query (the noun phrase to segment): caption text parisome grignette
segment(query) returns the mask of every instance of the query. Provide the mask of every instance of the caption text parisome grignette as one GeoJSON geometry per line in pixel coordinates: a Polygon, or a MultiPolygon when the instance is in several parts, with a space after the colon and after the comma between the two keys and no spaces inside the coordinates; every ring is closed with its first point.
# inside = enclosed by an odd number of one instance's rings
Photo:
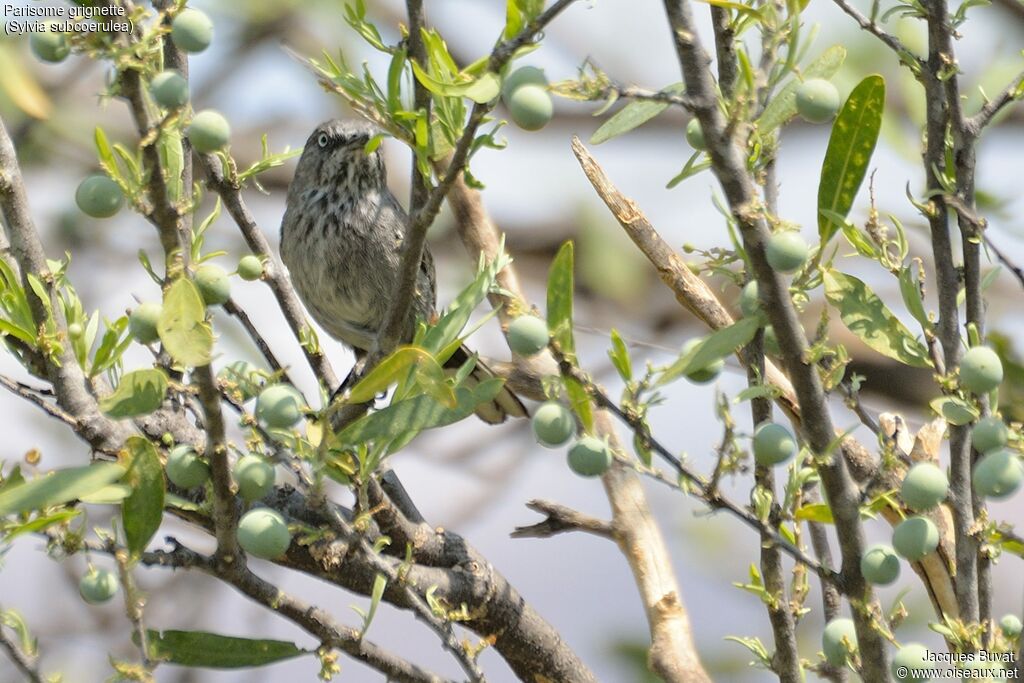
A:
{"type": "Polygon", "coordinates": [[[120,33],[133,31],[132,21],[125,19],[125,8],[117,5],[94,7],[79,6],[65,7],[53,7],[21,6],[3,3],[4,30],[7,35],[18,35],[26,33],[37,33],[49,31],[64,33],[73,32],[93,32],[120,33]]]}

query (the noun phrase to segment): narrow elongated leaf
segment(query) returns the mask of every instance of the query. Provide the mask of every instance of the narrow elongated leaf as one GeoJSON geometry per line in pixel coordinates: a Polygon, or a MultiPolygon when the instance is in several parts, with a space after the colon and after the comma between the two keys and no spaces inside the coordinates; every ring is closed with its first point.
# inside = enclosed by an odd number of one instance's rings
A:
{"type": "Polygon", "coordinates": [[[125,472],[125,467],[114,463],[96,463],[88,466],[57,470],[42,476],[5,489],[0,494],[0,516],[44,508],[69,502],[96,491],[121,478],[125,472]]]}
{"type": "Polygon", "coordinates": [[[140,555],[159,528],[163,515],[165,487],[162,465],[156,449],[148,439],[134,435],[127,440],[127,446],[131,457],[131,461],[126,476],[126,482],[132,487],[132,493],[122,501],[122,519],[129,552],[136,557],[140,555]]]}
{"type": "MultiPolygon", "coordinates": [[[[761,135],[767,135],[797,115],[795,93],[802,81],[794,78],[788,82],[768,104],[756,124],[758,131],[761,135]]],[[[846,48],[840,45],[835,45],[826,50],[819,58],[803,69],[802,74],[805,80],[815,78],[830,79],[839,69],[845,60],[846,54],[846,48]]]]}
{"type": "Polygon", "coordinates": [[[166,395],[168,380],[163,371],[158,369],[148,369],[129,372],[122,377],[115,391],[110,395],[100,400],[99,405],[102,412],[110,417],[117,419],[135,417],[152,413],[160,407],[166,395]]]}
{"type": "Polygon", "coordinates": [[[933,410],[944,417],[948,423],[955,425],[966,425],[978,419],[979,413],[977,409],[969,403],[961,399],[950,396],[943,396],[932,401],[930,405],[933,410]]]}
{"type": "Polygon", "coordinates": [[[852,276],[831,270],[823,274],[827,300],[839,311],[843,324],[862,341],[877,352],[910,366],[924,368],[931,367],[927,349],[896,317],[864,282],[852,276]]]}
{"type": "Polygon", "coordinates": [[[173,630],[162,631],[148,630],[147,637],[151,656],[155,659],[184,666],[220,669],[232,669],[263,666],[310,653],[291,642],[266,639],[253,639],[228,636],[208,632],[173,630]]]}
{"type": "Polygon", "coordinates": [[[885,105],[885,81],[880,75],[871,75],[862,80],[850,94],[834,122],[820,177],[818,197],[818,223],[822,249],[839,227],[826,211],[834,213],[846,218],[867,171],[879,134],[885,105]]]}
{"type": "MultiPolygon", "coordinates": [[[[626,105],[603,123],[595,132],[590,139],[591,144],[600,144],[634,129],[646,123],[659,115],[669,107],[669,103],[646,100],[634,100],[626,105]]],[[[684,84],[678,83],[666,87],[661,91],[672,95],[681,95],[685,90],[684,84]]]]}
{"type": "Polygon", "coordinates": [[[182,173],[184,166],[184,157],[182,143],[182,137],[179,131],[173,128],[167,128],[162,131],[158,143],[158,150],[165,173],[169,199],[176,204],[181,200],[184,191],[182,177],[182,173]]]}
{"type": "Polygon", "coordinates": [[[395,403],[381,410],[365,416],[345,428],[337,437],[342,443],[354,444],[393,439],[409,431],[416,432],[451,424],[471,415],[477,405],[493,399],[502,388],[503,379],[495,378],[481,383],[472,389],[460,388],[455,391],[457,400],[455,408],[447,408],[432,396],[422,395],[395,403]]]}
{"type": "Polygon", "coordinates": [[[81,509],[65,509],[45,516],[37,517],[26,523],[9,529],[3,534],[4,543],[8,543],[17,537],[29,533],[36,533],[56,524],[64,523],[76,517],[81,513],[81,509]]]}
{"type": "Polygon", "coordinates": [[[432,356],[425,349],[414,346],[401,346],[384,359],[351,390],[349,399],[355,402],[363,402],[371,400],[377,395],[385,391],[402,377],[409,367],[419,362],[429,361],[437,365],[432,356]]]}
{"type": "MultiPolygon", "coordinates": [[[[572,241],[566,241],[556,255],[549,272],[547,291],[547,323],[553,339],[568,358],[575,360],[575,351],[573,329],[574,271],[574,245],[572,241]]],[[[580,419],[585,430],[592,430],[594,421],[592,404],[583,386],[570,376],[563,379],[571,406],[580,419]]]]}
{"type": "Polygon", "coordinates": [[[161,315],[158,324],[158,333],[165,348],[175,361],[187,367],[196,367],[209,364],[212,355],[213,343],[213,332],[205,318],[205,308],[201,297],[195,285],[186,278],[179,278],[165,291],[161,315]]]}
{"type": "Polygon", "coordinates": [[[500,91],[500,79],[495,73],[487,72],[478,77],[471,80],[459,83],[445,83],[431,76],[415,62],[412,62],[413,71],[418,81],[428,90],[434,94],[446,97],[465,97],[477,103],[483,104],[495,99],[500,91]]]}
{"type": "Polygon", "coordinates": [[[734,353],[736,349],[749,343],[764,322],[759,316],[750,316],[742,319],[729,326],[719,329],[702,340],[665,370],[658,381],[658,385],[663,385],[694,370],[703,368],[734,353]]]}
{"type": "Polygon", "coordinates": [[[899,281],[901,295],[908,310],[915,319],[924,327],[930,329],[932,325],[925,310],[920,291],[920,279],[918,262],[914,262],[900,272],[899,281]]]}

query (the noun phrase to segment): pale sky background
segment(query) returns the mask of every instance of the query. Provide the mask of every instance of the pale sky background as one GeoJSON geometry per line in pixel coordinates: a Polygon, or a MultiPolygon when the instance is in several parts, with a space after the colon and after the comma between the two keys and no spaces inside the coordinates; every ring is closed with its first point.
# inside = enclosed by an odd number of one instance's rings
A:
{"type": "MultiPolygon", "coordinates": [[[[564,452],[543,450],[532,441],[525,422],[490,429],[473,420],[422,436],[392,462],[430,523],[456,529],[478,548],[559,631],[603,681],[634,681],[635,673],[616,652],[617,643],[647,643],[647,627],[627,565],[613,543],[577,533],[546,540],[511,540],[512,527],[539,520],[523,504],[532,497],[552,500],[603,517],[609,510],[599,482],[573,476],[564,465],[564,452]]],[[[135,259],[138,248],[158,248],[152,228],[127,212],[106,223],[85,219],[72,208],[73,189],[91,166],[92,126],[126,119],[123,103],[98,104],[103,72],[94,67],[78,79],[41,139],[53,158],[26,168],[29,197],[51,258],[73,243],[76,256],[70,275],[89,306],[113,317],[135,302],[159,295],[135,259]]],[[[487,184],[484,201],[513,244],[551,245],[550,226],[615,251],[611,267],[627,267],[631,253],[580,171],[568,146],[573,133],[586,140],[601,122],[584,115],[597,108],[558,101],[556,121],[538,135],[507,127],[508,150],[481,152],[473,172],[487,184]]],[[[759,599],[736,588],[758,556],[757,537],[726,514],[708,516],[701,505],[653,484],[649,499],[671,550],[699,649],[718,681],[748,683],[773,680],[766,672],[748,667],[748,651],[724,637],[759,636],[771,647],[771,630],[759,599]]],[[[336,98],[323,92],[303,69],[274,44],[265,44],[241,62],[230,64],[227,82],[212,93],[203,83],[219,77],[234,41],[232,2],[195,1],[217,24],[214,47],[190,60],[196,108],[217,107],[232,120],[235,156],[249,161],[259,152],[257,131],[269,131],[271,148],[298,147],[317,122],[343,113],[336,98]]],[[[22,611],[41,643],[44,672],[63,672],[68,683],[88,683],[108,676],[107,653],[135,658],[122,608],[117,602],[98,608],[85,606],[76,593],[85,558],[57,563],[45,557],[40,540],[21,537],[1,560],[0,605],[22,611]]],[[[549,29],[546,45],[523,61],[545,67],[551,81],[569,78],[588,55],[619,81],[657,88],[680,79],[661,3],[606,0],[578,3],[549,29]]],[[[671,244],[726,245],[723,221],[709,200],[717,185],[706,172],[669,191],[664,187],[690,154],[679,126],[654,125],[591,150],[620,188],[636,200],[671,244]]],[[[290,639],[307,648],[316,644],[297,628],[203,575],[155,569],[136,572],[149,597],[146,619],[150,628],[205,629],[233,635],[290,639]]],[[[634,364],[667,362],[673,349],[701,331],[656,283],[630,307],[591,298],[579,301],[578,324],[606,332],[580,335],[583,360],[617,393],[604,353],[610,326],[666,349],[635,348],[634,364]],[[677,323],[665,335],[651,330],[644,317],[668,311],[677,323]]],[[[712,411],[715,389],[734,397],[745,385],[735,363],[710,386],[673,385],[651,417],[658,438],[706,472],[721,431],[712,411]]],[[[993,238],[1009,253],[1024,258],[1019,190],[1024,138],[1019,124],[993,129],[979,150],[979,186],[1009,203],[991,219],[993,238]]],[[[813,229],[817,178],[829,127],[798,125],[786,131],[779,163],[782,216],[813,229]]],[[[46,467],[84,462],[88,450],[26,403],[3,393],[0,397],[1,457],[9,462],[38,447],[46,467]]],[[[1024,33],[996,8],[979,8],[958,47],[968,91],[983,69],[1000,72],[999,86],[1020,68],[1024,33]]],[[[905,196],[906,183],[919,190],[922,179],[915,132],[908,128],[887,136],[872,160],[879,208],[902,217],[915,232],[917,254],[929,246],[905,196]]],[[[504,2],[427,0],[428,14],[460,58],[474,59],[488,50],[503,21],[504,2]]],[[[836,80],[845,95],[859,78],[875,71],[894,74],[895,60],[827,1],[812,2],[805,21],[821,25],[811,55],[841,40],[858,54],[836,80]]],[[[384,608],[370,628],[369,638],[443,674],[459,678],[458,667],[411,615],[384,608]]],[[[300,353],[263,285],[235,280],[233,292],[307,391],[314,385],[300,353]]],[[[160,667],[157,680],[214,683],[316,679],[317,662],[305,657],[273,667],[235,672],[196,671],[160,667]]],[[[358,621],[348,605],[366,606],[367,600],[254,560],[255,571],[354,625],[358,621]]],[[[932,613],[916,576],[905,563],[900,581],[880,592],[885,608],[902,592],[913,616],[897,635],[941,648],[941,639],[923,626],[932,613]]],[[[365,58],[341,16],[341,3],[316,3],[303,21],[311,44],[331,48],[344,42],[351,64],[365,58]]],[[[442,305],[465,283],[470,270],[461,246],[438,227],[431,242],[438,258],[442,305]]],[[[1014,309],[1022,291],[1005,273],[991,292],[992,326],[1015,338],[1024,328],[1014,309]]],[[[996,567],[996,614],[1022,611],[1019,558],[1004,557],[996,567]]],[[[275,245],[283,204],[283,189],[264,197],[249,189],[245,197],[275,245]]],[[[799,629],[802,657],[815,660],[822,623],[816,585],[799,629]]],[[[255,357],[235,325],[219,312],[215,318],[226,360],[255,357]]],[[[228,266],[245,250],[230,219],[222,217],[211,230],[211,246],[229,250],[228,266]]],[[[405,201],[408,163],[405,151],[387,142],[392,186],[405,201]]],[[[59,66],[32,65],[44,83],[61,83],[83,65],[77,57],[59,66]]],[[[206,550],[210,541],[170,519],[153,544],[169,533],[206,550]]],[[[473,342],[486,354],[507,355],[493,322],[473,342]]],[[[511,681],[513,676],[494,652],[485,652],[481,662],[491,681],[511,681]]],[[[340,681],[378,681],[380,676],[343,657],[340,681]]],[[[878,266],[856,265],[884,296],[896,291],[878,266]]],[[[384,0],[369,3],[383,28],[403,3],[384,0]]],[[[339,345],[322,338],[337,369],[343,373],[352,359],[339,345]]],[[[1019,501],[992,506],[994,515],[1014,522],[1022,514],[1019,501]]],[[[750,485],[749,475],[728,483],[731,495],[743,502],[750,485]]],[[[852,426],[857,419],[836,402],[836,425],[852,426]]],[[[534,277],[527,285],[536,302],[543,303],[543,283],[534,277]]],[[[6,660],[0,658],[0,682],[18,679],[6,660]]],[[[889,537],[881,521],[866,524],[871,538],[889,537]]],[[[19,374],[15,361],[0,355],[0,373],[19,374]]],[[[149,362],[137,348],[128,356],[128,368],[149,362]]],[[[531,275],[547,265],[527,257],[520,260],[531,275]]],[[[866,195],[863,191],[852,218],[863,219],[866,195]]],[[[89,511],[94,525],[108,524],[100,509],[89,511]]],[[[745,405],[734,410],[746,430],[745,405]]],[[[890,107],[899,86],[890,78],[890,107]]],[[[881,399],[871,399],[869,408],[885,409],[881,399]]],[[[915,426],[922,416],[906,413],[915,426]]]]}

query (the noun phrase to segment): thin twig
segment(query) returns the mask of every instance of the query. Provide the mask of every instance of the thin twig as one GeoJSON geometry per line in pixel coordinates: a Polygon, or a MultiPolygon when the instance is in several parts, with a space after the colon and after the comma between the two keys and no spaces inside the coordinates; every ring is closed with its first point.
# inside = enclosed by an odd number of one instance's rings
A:
{"type": "Polygon", "coordinates": [[[528,502],[526,507],[547,516],[545,520],[528,526],[519,526],[509,535],[513,538],[548,538],[563,533],[575,531],[580,531],[592,534],[603,538],[614,539],[614,532],[613,527],[610,523],[580,512],[571,508],[548,501],[534,499],[528,502]]]}
{"type": "Polygon", "coordinates": [[[1021,99],[1021,93],[1024,88],[1024,73],[1020,74],[994,98],[986,102],[979,112],[966,121],[966,128],[971,138],[977,138],[1003,108],[1021,99]]]}
{"type": "Polygon", "coordinates": [[[236,318],[259,350],[273,372],[280,373],[285,382],[292,383],[283,366],[278,360],[265,339],[246,312],[234,299],[230,299],[222,305],[225,311],[236,318]]]}
{"type": "Polygon", "coordinates": [[[886,31],[874,21],[865,16],[846,0],[832,0],[836,5],[845,13],[855,20],[862,29],[879,39],[894,52],[899,58],[913,69],[918,70],[924,67],[920,60],[897,38],[886,31]]]}
{"type": "Polygon", "coordinates": [[[2,624],[0,624],[0,645],[6,652],[9,658],[14,665],[21,673],[28,682],[33,683],[44,683],[43,677],[39,671],[38,666],[37,657],[23,651],[19,645],[7,633],[2,624]]]}

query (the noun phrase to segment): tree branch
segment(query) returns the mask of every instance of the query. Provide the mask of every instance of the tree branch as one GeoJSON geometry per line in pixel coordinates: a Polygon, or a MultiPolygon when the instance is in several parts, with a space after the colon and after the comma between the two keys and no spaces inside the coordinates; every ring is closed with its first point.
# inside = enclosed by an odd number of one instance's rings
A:
{"type": "Polygon", "coordinates": [[[547,501],[534,499],[527,503],[526,507],[547,516],[544,521],[528,526],[519,526],[510,534],[512,538],[549,538],[564,532],[581,531],[586,532],[603,538],[614,539],[614,532],[612,524],[580,512],[568,507],[547,501]]]}
{"type": "Polygon", "coordinates": [[[25,679],[31,683],[44,683],[44,680],[38,668],[38,664],[35,657],[23,651],[20,647],[8,634],[1,624],[0,627],[0,647],[7,653],[8,657],[25,679]]]}

